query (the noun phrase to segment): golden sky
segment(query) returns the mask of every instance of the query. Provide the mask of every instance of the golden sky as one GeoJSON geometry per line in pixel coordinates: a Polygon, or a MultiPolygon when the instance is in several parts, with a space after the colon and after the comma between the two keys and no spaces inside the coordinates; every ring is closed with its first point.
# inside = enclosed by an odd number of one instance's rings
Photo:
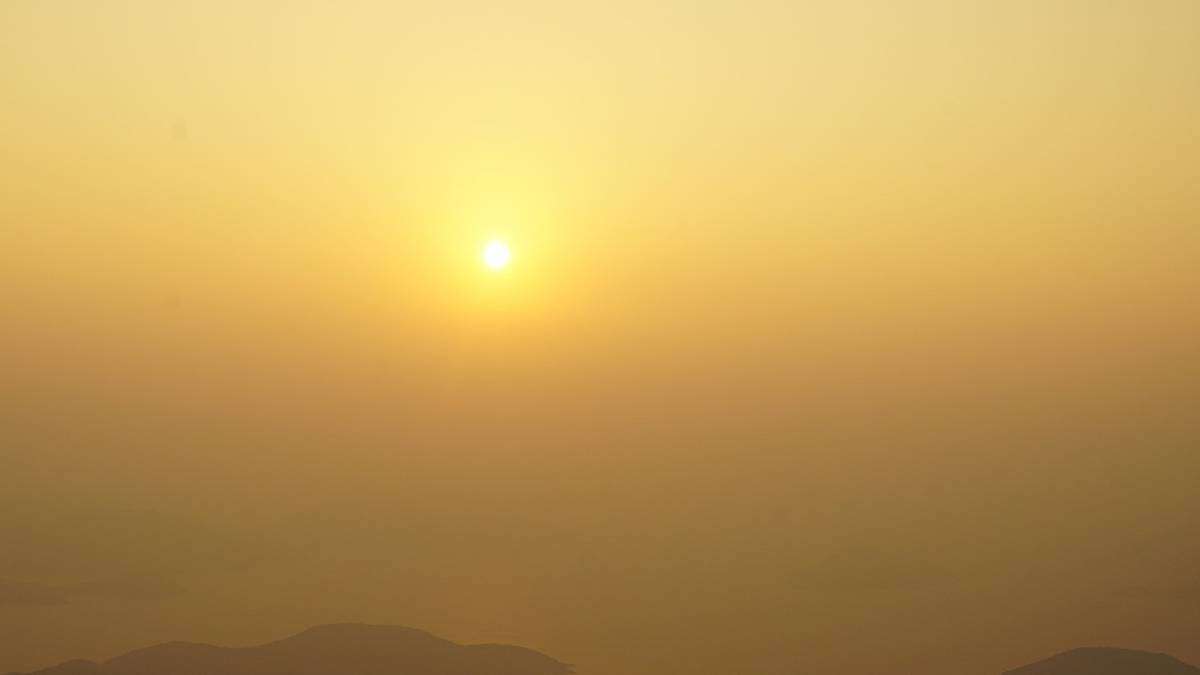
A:
{"type": "Polygon", "coordinates": [[[541,648],[591,674],[997,672],[1071,646],[1113,644],[1164,651],[1197,662],[1200,398],[1200,3],[1190,0],[727,2],[227,2],[4,0],[0,15],[0,579],[52,585],[101,580],[145,590],[58,606],[0,605],[0,673],[177,638],[244,645],[332,619],[408,624],[466,641],[506,640],[541,648]],[[480,264],[480,249],[495,236],[512,246],[513,264],[498,274],[480,264]]]}

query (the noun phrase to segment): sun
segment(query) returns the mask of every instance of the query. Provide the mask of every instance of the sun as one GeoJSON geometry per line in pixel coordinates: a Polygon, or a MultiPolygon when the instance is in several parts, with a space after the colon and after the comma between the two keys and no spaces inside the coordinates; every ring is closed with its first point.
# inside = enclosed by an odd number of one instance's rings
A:
{"type": "Polygon", "coordinates": [[[482,253],[482,258],[485,265],[493,270],[500,270],[508,266],[512,258],[511,250],[505,241],[494,239],[488,242],[484,247],[482,253]]]}

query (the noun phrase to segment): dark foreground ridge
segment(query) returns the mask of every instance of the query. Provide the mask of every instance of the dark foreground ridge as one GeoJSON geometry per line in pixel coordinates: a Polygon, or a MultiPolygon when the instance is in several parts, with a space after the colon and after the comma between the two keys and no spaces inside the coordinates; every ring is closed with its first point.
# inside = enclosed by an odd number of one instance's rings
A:
{"type": "Polygon", "coordinates": [[[1081,648],[1062,653],[1045,660],[1006,672],[1004,675],[1200,675],[1200,669],[1182,662],[1166,654],[1113,648],[1081,648]]]}
{"type": "Polygon", "coordinates": [[[338,624],[316,627],[282,640],[254,647],[230,648],[196,643],[170,642],[134,651],[103,662],[71,661],[28,675],[567,675],[573,671],[571,667],[536,651],[516,646],[496,644],[460,645],[420,630],[402,627],[355,624],[338,624]]]}

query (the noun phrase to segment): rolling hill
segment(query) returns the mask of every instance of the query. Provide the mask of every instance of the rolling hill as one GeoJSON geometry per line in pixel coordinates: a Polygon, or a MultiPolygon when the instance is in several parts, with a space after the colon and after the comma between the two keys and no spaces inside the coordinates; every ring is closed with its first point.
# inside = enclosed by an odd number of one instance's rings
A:
{"type": "Polygon", "coordinates": [[[1003,675],[1200,675],[1200,669],[1182,662],[1166,654],[1114,648],[1081,648],[1062,653],[1039,662],[1008,671],[1003,675]]]}
{"type": "Polygon", "coordinates": [[[103,662],[73,660],[28,675],[467,675],[566,675],[572,672],[571,667],[536,651],[516,646],[495,644],[461,645],[413,628],[356,624],[336,624],[316,627],[279,641],[252,647],[232,648],[185,642],[171,642],[136,650],[103,662]]]}

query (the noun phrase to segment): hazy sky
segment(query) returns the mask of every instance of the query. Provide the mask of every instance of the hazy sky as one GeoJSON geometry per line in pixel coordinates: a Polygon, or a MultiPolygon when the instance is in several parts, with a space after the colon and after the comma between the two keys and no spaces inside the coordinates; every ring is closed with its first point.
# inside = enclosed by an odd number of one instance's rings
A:
{"type": "Polygon", "coordinates": [[[247,645],[334,620],[408,624],[460,641],[516,641],[578,665],[581,675],[995,673],[1076,645],[1103,644],[1158,650],[1200,663],[1200,119],[1200,3],[1190,0],[655,2],[226,2],[0,1],[0,672],[101,657],[170,638],[247,645]],[[511,243],[515,262],[499,275],[479,264],[479,249],[493,235],[511,243]]]}

